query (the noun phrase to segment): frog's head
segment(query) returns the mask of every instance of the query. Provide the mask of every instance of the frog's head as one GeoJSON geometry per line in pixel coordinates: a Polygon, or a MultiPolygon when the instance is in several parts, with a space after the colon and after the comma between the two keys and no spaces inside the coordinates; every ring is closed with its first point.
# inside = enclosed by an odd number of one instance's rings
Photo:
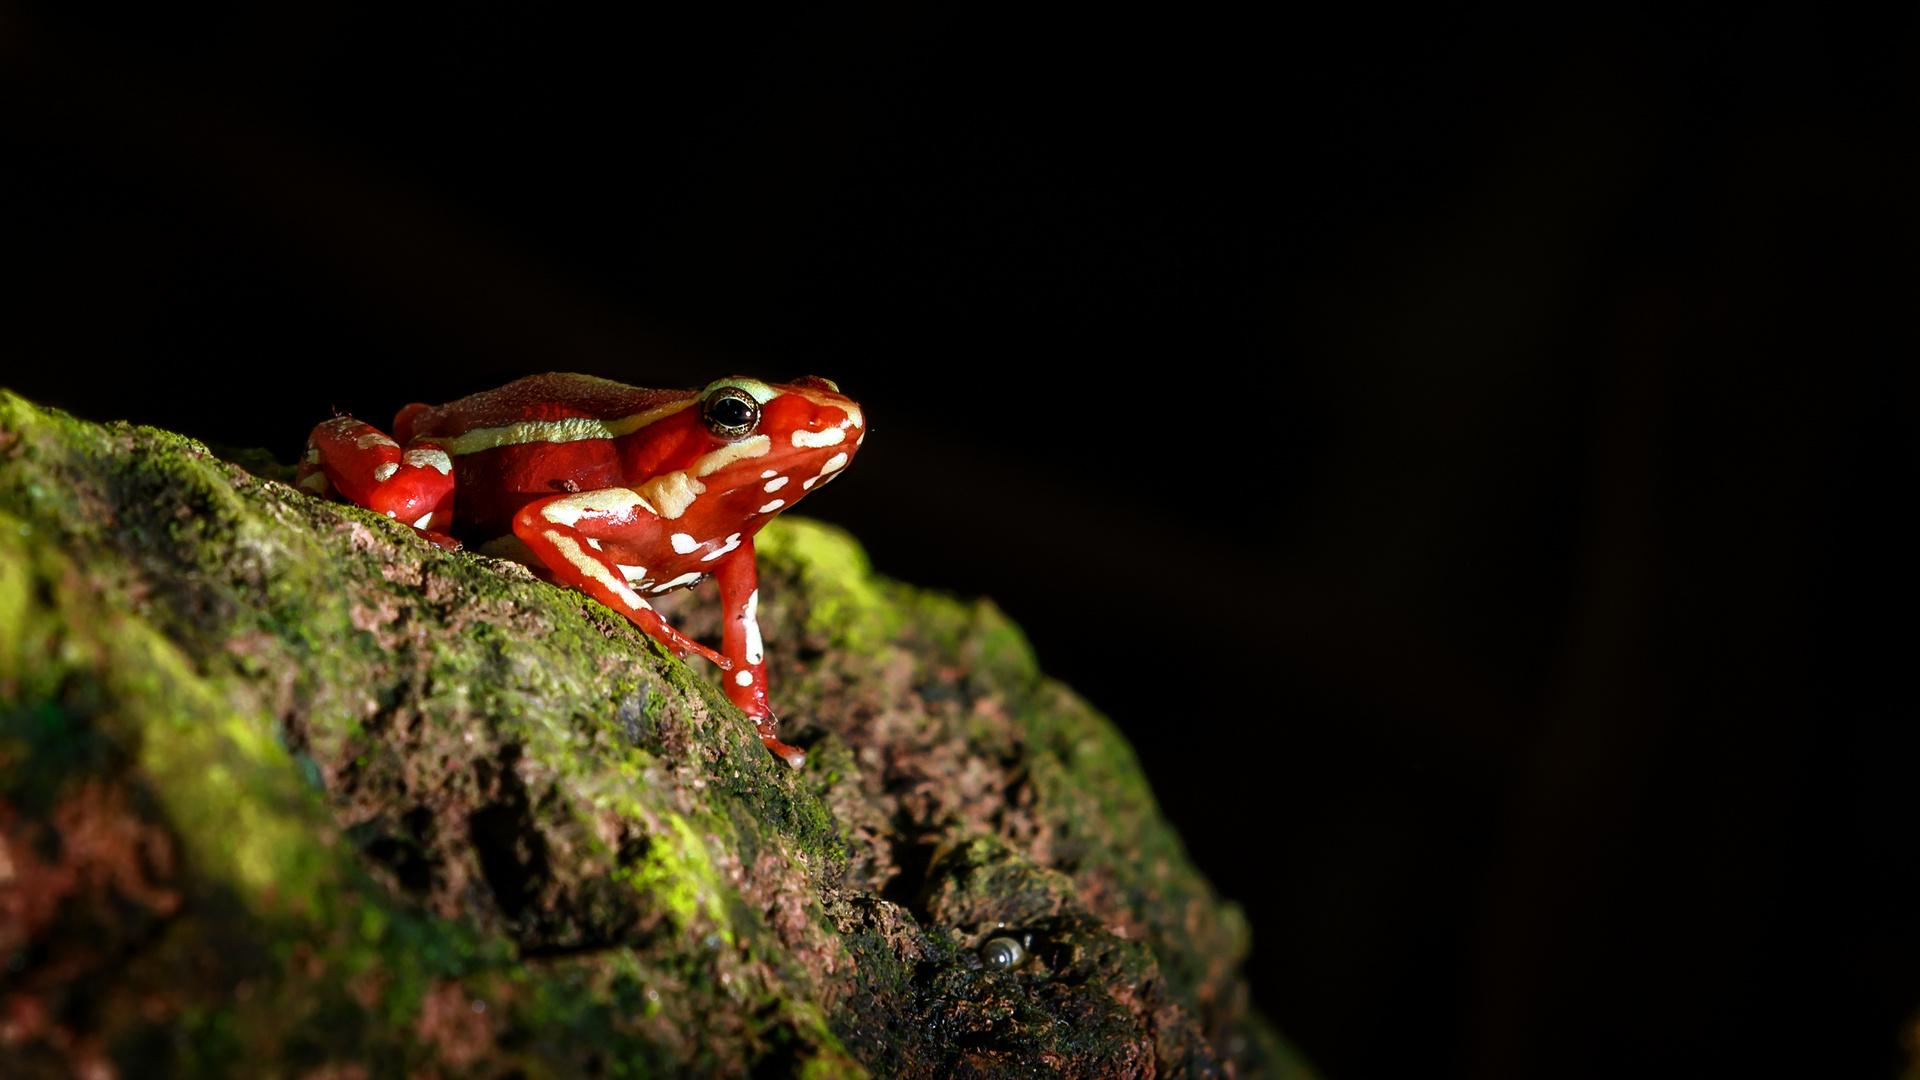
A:
{"type": "Polygon", "coordinates": [[[696,471],[703,485],[746,514],[771,515],[796,502],[809,491],[833,479],[847,465],[865,439],[864,415],[858,404],[841,394],[832,380],[808,376],[783,385],[738,376],[718,380],[701,389],[696,405],[702,425],[721,445],[703,456],[696,471]]]}

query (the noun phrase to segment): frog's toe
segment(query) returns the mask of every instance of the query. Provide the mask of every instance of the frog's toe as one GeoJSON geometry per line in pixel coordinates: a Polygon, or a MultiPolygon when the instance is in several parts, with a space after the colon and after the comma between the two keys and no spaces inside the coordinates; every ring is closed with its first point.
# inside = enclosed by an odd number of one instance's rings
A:
{"type": "Polygon", "coordinates": [[[796,770],[803,767],[807,756],[803,749],[782,742],[778,737],[779,719],[769,712],[765,715],[750,717],[754,722],[765,747],[774,755],[796,770]]]}
{"type": "Polygon", "coordinates": [[[803,768],[808,754],[802,749],[783,743],[776,736],[762,735],[763,743],[769,751],[795,770],[803,768]]]}
{"type": "Polygon", "coordinates": [[[427,529],[416,527],[416,531],[420,537],[436,547],[449,551],[458,551],[464,547],[461,541],[447,534],[427,529]]]}

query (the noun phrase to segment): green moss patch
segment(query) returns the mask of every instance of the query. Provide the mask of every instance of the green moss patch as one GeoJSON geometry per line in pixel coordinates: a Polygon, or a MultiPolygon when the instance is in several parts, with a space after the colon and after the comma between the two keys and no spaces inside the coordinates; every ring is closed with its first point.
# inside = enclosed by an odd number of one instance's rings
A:
{"type": "MultiPolygon", "coordinates": [[[[1097,711],[1039,673],[1020,632],[987,602],[965,602],[875,577],[851,537],[812,522],[782,518],[761,534],[762,607],[776,706],[812,760],[797,774],[772,759],[706,672],[679,663],[607,608],[485,556],[434,549],[391,520],[298,494],[259,452],[226,452],[252,473],[183,437],[154,429],[84,423],[0,391],[0,911],[0,1073],[25,1076],[82,1074],[328,1077],[1308,1075],[1245,1003],[1246,923],[1188,864],[1125,743],[1097,711]],[[1005,970],[983,963],[978,947],[997,932],[1032,943],[1023,964],[1005,970]]],[[[692,636],[718,639],[713,598],[684,593],[662,608],[692,636]]]]}

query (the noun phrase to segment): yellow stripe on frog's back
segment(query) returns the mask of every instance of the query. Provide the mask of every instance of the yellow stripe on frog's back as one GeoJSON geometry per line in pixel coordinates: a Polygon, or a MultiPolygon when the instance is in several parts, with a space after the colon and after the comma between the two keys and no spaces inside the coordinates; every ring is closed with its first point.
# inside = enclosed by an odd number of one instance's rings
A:
{"type": "Polygon", "coordinates": [[[436,436],[430,439],[455,457],[504,446],[539,442],[562,443],[595,439],[613,439],[629,434],[674,414],[694,404],[694,400],[690,398],[665,404],[631,416],[613,419],[574,417],[548,421],[526,421],[499,427],[475,429],[453,437],[436,436]]]}

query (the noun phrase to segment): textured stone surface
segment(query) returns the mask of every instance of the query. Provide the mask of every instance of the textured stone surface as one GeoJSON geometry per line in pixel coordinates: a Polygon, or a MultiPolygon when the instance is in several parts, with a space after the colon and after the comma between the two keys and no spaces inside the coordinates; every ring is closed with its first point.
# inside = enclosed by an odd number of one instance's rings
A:
{"type": "MultiPolygon", "coordinates": [[[[1249,931],[1188,863],[1123,739],[1081,699],[1039,673],[1020,633],[987,602],[965,603],[874,577],[850,538],[809,521],[778,520],[761,535],[762,608],[775,701],[812,760],[799,774],[778,765],[716,688],[601,606],[494,559],[433,549],[395,522],[295,493],[265,457],[233,453],[255,476],[166,431],[82,423],[0,393],[0,1072],[10,1077],[247,1075],[297,1078],[631,1076],[1308,1076],[1250,1008],[1239,970],[1249,931]],[[1029,959],[1008,971],[983,964],[979,947],[995,934],[1016,937],[1029,959]]],[[[692,636],[718,639],[712,600],[682,593],[668,613],[692,636]]]]}

